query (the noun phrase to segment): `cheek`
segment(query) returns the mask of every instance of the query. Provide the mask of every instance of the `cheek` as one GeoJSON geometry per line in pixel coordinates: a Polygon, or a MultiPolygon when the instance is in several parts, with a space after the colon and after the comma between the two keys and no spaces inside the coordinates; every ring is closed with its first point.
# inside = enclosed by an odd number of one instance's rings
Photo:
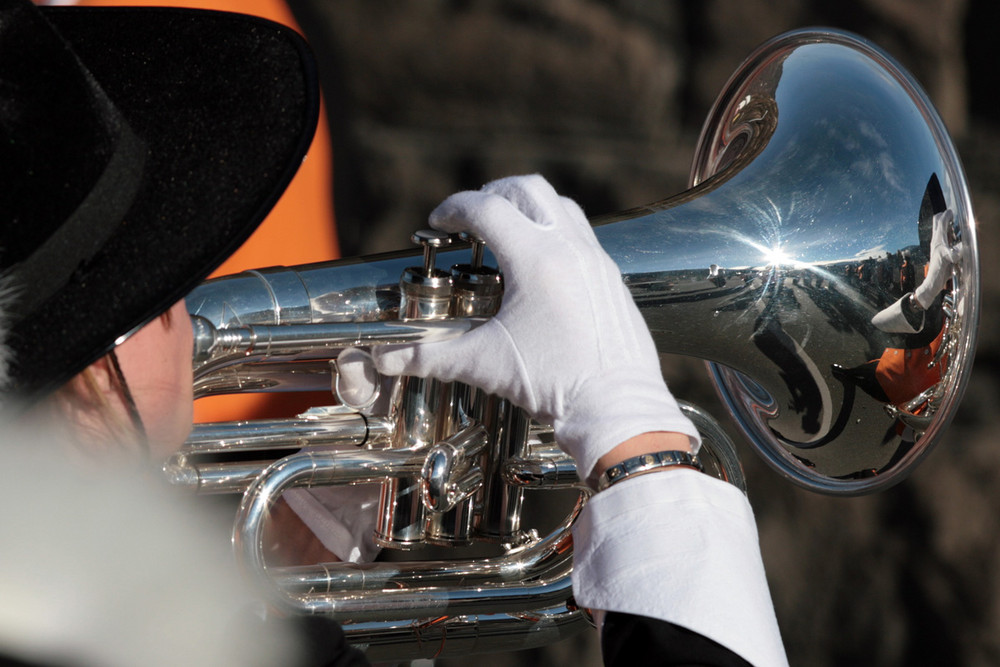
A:
{"type": "Polygon", "coordinates": [[[192,336],[190,320],[182,301],[171,309],[169,324],[165,324],[162,317],[153,321],[118,348],[117,353],[126,379],[147,432],[154,457],[162,458],[177,450],[190,432],[193,419],[192,374],[191,366],[192,336]]]}
{"type": "Polygon", "coordinates": [[[192,376],[192,362],[193,334],[188,313],[182,300],[170,310],[170,323],[164,327],[168,340],[164,345],[165,351],[162,370],[166,377],[170,377],[172,383],[175,390],[185,401],[189,413],[192,400],[193,383],[192,376]]]}
{"type": "Polygon", "coordinates": [[[193,420],[193,395],[192,358],[193,336],[189,317],[182,300],[171,311],[170,324],[165,328],[169,339],[164,345],[163,359],[159,365],[164,383],[158,393],[164,400],[159,409],[155,405],[146,408],[157,413],[156,435],[150,434],[150,443],[153,448],[153,454],[164,457],[179,449],[190,432],[193,420]]]}
{"type": "Polygon", "coordinates": [[[171,361],[162,368],[164,379],[170,378],[159,393],[164,399],[159,409],[155,406],[148,406],[147,410],[158,412],[155,437],[151,433],[150,441],[154,456],[165,457],[175,452],[183,443],[189,434],[192,426],[193,418],[192,339],[190,321],[185,310],[180,317],[173,317],[170,327],[180,331],[171,337],[169,349],[171,361]]]}

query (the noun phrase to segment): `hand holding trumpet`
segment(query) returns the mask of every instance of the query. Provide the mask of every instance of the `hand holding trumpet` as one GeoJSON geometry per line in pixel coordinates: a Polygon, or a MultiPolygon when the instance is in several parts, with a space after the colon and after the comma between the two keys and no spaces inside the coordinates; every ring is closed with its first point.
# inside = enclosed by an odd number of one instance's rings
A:
{"type": "Polygon", "coordinates": [[[373,355],[379,371],[389,375],[410,375],[462,381],[509,399],[539,419],[553,424],[559,445],[577,459],[581,477],[588,476],[599,459],[621,443],[646,432],[678,432],[698,441],[697,432],[680,410],[663,381],[653,340],[615,265],[599,244],[582,210],[574,201],[559,196],[547,181],[537,175],[496,180],[477,192],[461,192],[447,199],[429,216],[432,227],[451,233],[469,231],[482,238],[493,251],[504,273],[505,293],[500,312],[487,323],[449,342],[376,349],[373,355]]]}
{"type": "MultiPolygon", "coordinates": [[[[480,327],[445,342],[376,348],[372,355],[379,372],[389,375],[413,375],[467,383],[511,400],[537,418],[553,424],[558,445],[576,459],[579,475],[594,484],[595,477],[637,455],[660,457],[698,449],[699,434],[679,408],[661,376],[655,344],[611,257],[602,249],[578,204],[557,194],[550,184],[538,175],[493,181],[478,192],[462,192],[447,199],[429,216],[432,227],[449,233],[470,232],[488,243],[504,273],[505,292],[499,313],[480,327]]],[[[752,513],[744,495],[729,483],[689,470],[678,470],[677,474],[649,476],[602,491],[592,498],[574,529],[574,593],[580,605],[686,627],[763,664],[786,664],[761,563],[752,513]],[[698,559],[712,561],[719,567],[703,568],[698,559]]],[[[361,395],[357,387],[375,382],[367,357],[352,351],[340,354],[341,391],[361,395]]]]}

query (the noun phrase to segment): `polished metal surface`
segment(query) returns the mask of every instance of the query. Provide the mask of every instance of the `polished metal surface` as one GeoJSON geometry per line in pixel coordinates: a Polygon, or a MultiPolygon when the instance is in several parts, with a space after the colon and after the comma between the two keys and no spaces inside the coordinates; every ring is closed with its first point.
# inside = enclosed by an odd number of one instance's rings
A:
{"type": "Polygon", "coordinates": [[[333,451],[315,451],[307,449],[275,461],[267,466],[253,482],[245,493],[239,509],[233,535],[233,543],[242,564],[253,575],[265,572],[266,566],[262,547],[264,528],[269,511],[285,489],[303,486],[367,483],[399,478],[417,478],[424,463],[424,453],[410,449],[369,451],[365,450],[333,451]]]}
{"type": "MultiPolygon", "coordinates": [[[[767,461],[788,478],[813,490],[846,495],[875,491],[899,481],[926,455],[954,413],[967,383],[974,351],[979,304],[979,268],[972,206],[959,159],[935,111],[915,82],[885,54],[866,42],[836,31],[807,31],[785,35],[758,50],[733,77],[708,118],[693,169],[692,189],[674,198],[596,222],[598,237],[620,268],[663,353],[692,355],[708,360],[721,393],[748,439],[767,461]],[[922,333],[908,336],[878,330],[871,318],[904,294],[904,257],[918,286],[928,259],[931,212],[943,205],[955,213],[952,233],[962,249],[950,288],[932,308],[922,333]],[[902,369],[892,370],[892,354],[934,356],[942,346],[948,354],[932,373],[907,359],[902,369]]],[[[250,323],[364,321],[395,319],[399,311],[398,278],[412,262],[412,254],[405,253],[290,269],[294,282],[278,269],[211,281],[188,297],[189,308],[218,326],[250,323]]],[[[461,253],[450,251],[438,258],[445,263],[464,263],[461,253]]]]}
{"type": "Polygon", "coordinates": [[[351,643],[362,648],[372,662],[455,656],[467,657],[471,655],[491,652],[523,650],[540,647],[566,639],[582,631],[593,627],[593,621],[585,610],[566,605],[561,605],[548,609],[536,609],[528,613],[470,614],[459,616],[440,616],[418,620],[387,621],[353,624],[345,629],[345,634],[351,643]]]}
{"type": "Polygon", "coordinates": [[[169,482],[174,485],[200,494],[244,493],[251,483],[276,456],[295,452],[309,447],[344,449],[385,446],[391,437],[392,423],[385,417],[364,416],[354,411],[335,406],[310,410],[296,419],[261,420],[207,424],[196,424],[183,449],[165,462],[163,468],[169,482]]]}
{"type": "Polygon", "coordinates": [[[478,458],[487,445],[487,433],[483,424],[474,424],[430,447],[421,473],[424,505],[428,510],[436,512],[447,512],[472,495],[482,485],[483,474],[478,464],[478,458]]]}
{"type": "MultiPolygon", "coordinates": [[[[899,482],[932,449],[957,408],[971,372],[979,310],[979,264],[971,202],[959,159],[935,111],[915,82],[885,54],[863,40],[837,31],[813,30],[782,35],[755,52],[730,80],[706,122],[692,168],[691,189],[673,198],[593,222],[599,240],[616,262],[662,353],[704,358],[737,425],[765,460],[787,478],[811,490],[844,495],[873,492],[899,482]],[[943,267],[945,279],[914,333],[898,334],[872,320],[921,286],[931,261],[932,219],[946,209],[955,217],[938,240],[958,259],[943,267]]],[[[202,428],[167,470],[175,483],[208,492],[247,489],[233,536],[246,569],[266,579],[280,605],[296,611],[331,613],[346,623],[348,637],[381,655],[421,657],[454,651],[508,649],[516,632],[555,636],[586,621],[581,611],[569,608],[570,519],[546,539],[520,526],[526,490],[577,489],[582,503],[589,494],[546,426],[533,423],[521,409],[467,386],[401,377],[384,416],[351,415],[332,407],[283,425],[246,423],[202,428]],[[437,544],[494,543],[502,554],[496,558],[269,570],[263,559],[262,522],[282,490],[301,485],[358,483],[383,480],[383,519],[376,539],[385,546],[413,548],[437,544]],[[480,424],[488,442],[478,461],[457,460],[436,444],[470,424],[480,424]],[[274,463],[211,460],[231,448],[253,450],[266,442],[271,450],[302,449],[274,463]],[[428,651],[425,638],[455,643],[428,651]],[[326,452],[331,443],[366,449],[326,452]],[[465,499],[450,508],[449,495],[465,499]],[[436,484],[426,504],[423,490],[436,484]]],[[[412,251],[315,265],[255,271],[208,281],[187,297],[196,320],[196,393],[330,388],[336,369],[330,362],[345,345],[440,339],[460,333],[499,307],[502,279],[475,238],[471,250],[437,252],[437,264],[454,267],[450,275],[433,265],[437,241],[429,239],[422,267],[412,251]]],[[[700,457],[707,472],[746,490],[733,442],[705,410],[681,403],[704,437],[700,457]]]]}
{"type": "Polygon", "coordinates": [[[476,248],[482,248],[482,243],[473,244],[473,257],[471,263],[454,265],[451,269],[454,296],[453,313],[456,317],[466,318],[490,316],[498,311],[502,300],[503,286],[502,276],[497,269],[476,265],[476,248]]]}
{"type": "Polygon", "coordinates": [[[693,423],[702,437],[702,446],[699,452],[700,460],[706,473],[723,480],[738,488],[746,495],[747,485],[735,444],[719,423],[713,417],[700,407],[679,399],[678,403],[684,413],[693,423]]]}
{"type": "Polygon", "coordinates": [[[597,228],[598,237],[619,265],[662,351],[694,355],[711,361],[720,392],[748,439],[771,465],[797,483],[819,491],[841,494],[867,493],[898,482],[925,456],[955,412],[971,371],[979,306],[979,271],[974,216],[960,161],[940,120],[918,85],[890,58],[870,44],[833,30],[789,34],[762,47],[733,76],[706,122],[692,172],[692,189],[677,198],[617,217],[618,222],[597,228]],[[921,283],[928,260],[932,213],[946,208],[955,212],[953,233],[962,245],[949,296],[955,303],[951,317],[936,303],[922,332],[913,336],[887,333],[872,325],[873,316],[921,283]],[[891,412],[929,389],[933,399],[918,402],[924,418],[917,428],[891,412]],[[933,343],[944,328],[951,348],[938,373],[927,372],[933,343]],[[912,285],[901,279],[904,258],[914,266],[912,285]],[[901,369],[891,363],[896,350],[908,360],[901,369]]]}
{"type": "Polygon", "coordinates": [[[234,393],[332,390],[335,379],[331,362],[344,347],[366,345],[440,341],[455,337],[484,321],[476,318],[444,320],[428,320],[353,322],[278,324],[271,325],[259,323],[251,325],[218,327],[201,316],[193,315],[191,319],[194,333],[194,398],[218,394],[234,393]]]}
{"type": "Polygon", "coordinates": [[[232,364],[233,360],[244,363],[266,359],[278,361],[333,358],[343,347],[382,344],[394,344],[443,341],[458,336],[476,326],[477,319],[458,319],[443,321],[395,321],[328,323],[299,323],[295,326],[280,325],[270,326],[262,324],[219,328],[201,317],[193,316],[195,373],[201,376],[207,375],[220,366],[232,364]]]}
{"type": "Polygon", "coordinates": [[[684,451],[669,450],[652,453],[647,453],[626,459],[617,464],[611,466],[598,478],[597,487],[598,492],[603,491],[613,485],[626,480],[631,477],[639,476],[676,466],[681,466],[691,468],[701,472],[703,467],[698,456],[684,451]]]}
{"type": "MultiPolygon", "coordinates": [[[[514,499],[512,506],[520,506],[516,499],[523,493],[506,485],[497,473],[498,467],[507,459],[497,451],[504,448],[504,435],[500,426],[513,418],[512,413],[519,412],[524,420],[529,420],[522,410],[467,384],[452,381],[446,388],[446,410],[441,424],[447,433],[460,428],[467,430],[466,423],[477,423],[485,432],[485,442],[490,451],[481,451],[474,468],[479,473],[475,493],[471,493],[459,504],[444,512],[431,512],[426,529],[425,542],[437,545],[463,545],[486,539],[509,541],[521,539],[516,526],[510,529],[510,512],[496,507],[492,500],[501,492],[514,499]]],[[[459,237],[472,243],[470,263],[452,265],[450,272],[452,279],[452,315],[460,318],[493,316],[499,311],[503,295],[503,280],[498,269],[481,265],[486,243],[467,234],[459,237]]],[[[513,437],[526,438],[526,434],[519,434],[513,437]]],[[[514,447],[522,447],[520,439],[514,447]]]]}
{"type": "MultiPolygon", "coordinates": [[[[452,433],[449,412],[451,386],[436,379],[403,376],[395,379],[388,413],[394,426],[389,448],[425,450],[452,433]]],[[[376,544],[385,548],[408,549],[423,545],[428,535],[428,526],[435,522],[440,523],[440,515],[429,514],[424,502],[423,480],[417,476],[392,478],[382,482],[379,517],[374,536],[376,544]]],[[[432,321],[448,317],[452,311],[452,280],[450,274],[435,268],[435,249],[449,245],[452,238],[441,232],[428,230],[414,234],[412,240],[424,246],[424,267],[406,267],[400,279],[400,298],[399,317],[406,321],[432,321]]],[[[464,521],[471,525],[471,511],[464,521]]]]}
{"type": "MultiPolygon", "coordinates": [[[[382,563],[367,565],[329,563],[314,567],[279,569],[268,579],[271,602],[290,612],[326,613],[345,623],[412,618],[428,618],[469,613],[512,614],[553,607],[567,600],[571,594],[571,527],[582,506],[582,501],[551,535],[520,548],[509,548],[503,557],[462,561],[430,561],[419,563],[382,563]]],[[[252,485],[240,504],[233,540],[241,565],[255,575],[266,571],[262,535],[268,510],[285,489],[316,484],[357,483],[388,476],[409,476],[426,462],[424,453],[412,450],[385,450],[370,452],[305,452],[292,455],[270,465],[252,485]]]]}

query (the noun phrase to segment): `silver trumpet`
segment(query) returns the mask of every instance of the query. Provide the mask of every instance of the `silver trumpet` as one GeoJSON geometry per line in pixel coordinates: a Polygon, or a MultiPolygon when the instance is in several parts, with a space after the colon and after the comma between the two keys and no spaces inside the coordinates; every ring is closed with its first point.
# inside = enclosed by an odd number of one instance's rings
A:
{"type": "MultiPolygon", "coordinates": [[[[708,116],[696,152],[688,190],[671,198],[594,222],[598,238],[618,265],[662,353],[704,358],[721,397],[743,435],[767,463],[793,483],[837,496],[870,493],[899,482],[927,455],[950,421],[969,382],[981,296],[974,216],[961,163],[941,121],[917,83],[885,53],[857,37],[829,29],[784,34],[760,47],[733,75],[708,116]],[[941,239],[958,259],[943,265],[931,251],[933,216],[950,208],[955,217],[941,239]],[[926,274],[944,277],[930,307],[914,306],[908,295],[926,274]],[[893,326],[872,323],[877,314],[898,312],[893,326]]],[[[559,639],[588,625],[588,613],[574,605],[570,585],[573,521],[589,494],[547,428],[507,402],[462,385],[415,378],[397,378],[383,415],[338,404],[336,356],[346,346],[437,340],[460,334],[498,309],[503,281],[480,242],[424,232],[414,238],[425,248],[422,262],[412,251],[291,268],[267,268],[208,281],[186,299],[196,325],[195,388],[198,397],[219,393],[330,390],[331,402],[291,420],[201,425],[166,468],[171,481],[204,493],[244,493],[233,535],[239,561],[266,584],[276,605],[297,612],[331,614],[374,660],[525,648],[559,639]],[[261,536],[268,510],[284,490],[303,485],[381,483],[381,517],[373,538],[394,557],[369,565],[339,563],[274,569],[264,563],[261,536]],[[566,497],[567,516],[544,536],[521,525],[526,499],[566,497]],[[468,558],[399,560],[399,552],[426,553],[430,544],[480,552],[468,558]]],[[[714,474],[742,487],[744,481],[734,447],[720,426],[700,408],[684,406],[705,436],[704,454],[714,474]]]]}

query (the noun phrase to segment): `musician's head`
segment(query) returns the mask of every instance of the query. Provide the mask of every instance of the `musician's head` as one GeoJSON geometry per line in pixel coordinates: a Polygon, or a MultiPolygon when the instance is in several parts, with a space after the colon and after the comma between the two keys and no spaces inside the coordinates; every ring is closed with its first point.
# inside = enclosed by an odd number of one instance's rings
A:
{"type": "Polygon", "coordinates": [[[247,16],[171,9],[37,8],[27,0],[0,3],[0,278],[6,339],[0,363],[6,382],[0,402],[30,405],[56,401],[86,429],[134,431],[140,422],[153,440],[181,440],[190,424],[190,325],[181,299],[245,240],[279,197],[307,150],[319,108],[312,62],[300,38],[290,30],[247,16]],[[99,411],[87,417],[86,408],[96,406],[99,411]]]}

